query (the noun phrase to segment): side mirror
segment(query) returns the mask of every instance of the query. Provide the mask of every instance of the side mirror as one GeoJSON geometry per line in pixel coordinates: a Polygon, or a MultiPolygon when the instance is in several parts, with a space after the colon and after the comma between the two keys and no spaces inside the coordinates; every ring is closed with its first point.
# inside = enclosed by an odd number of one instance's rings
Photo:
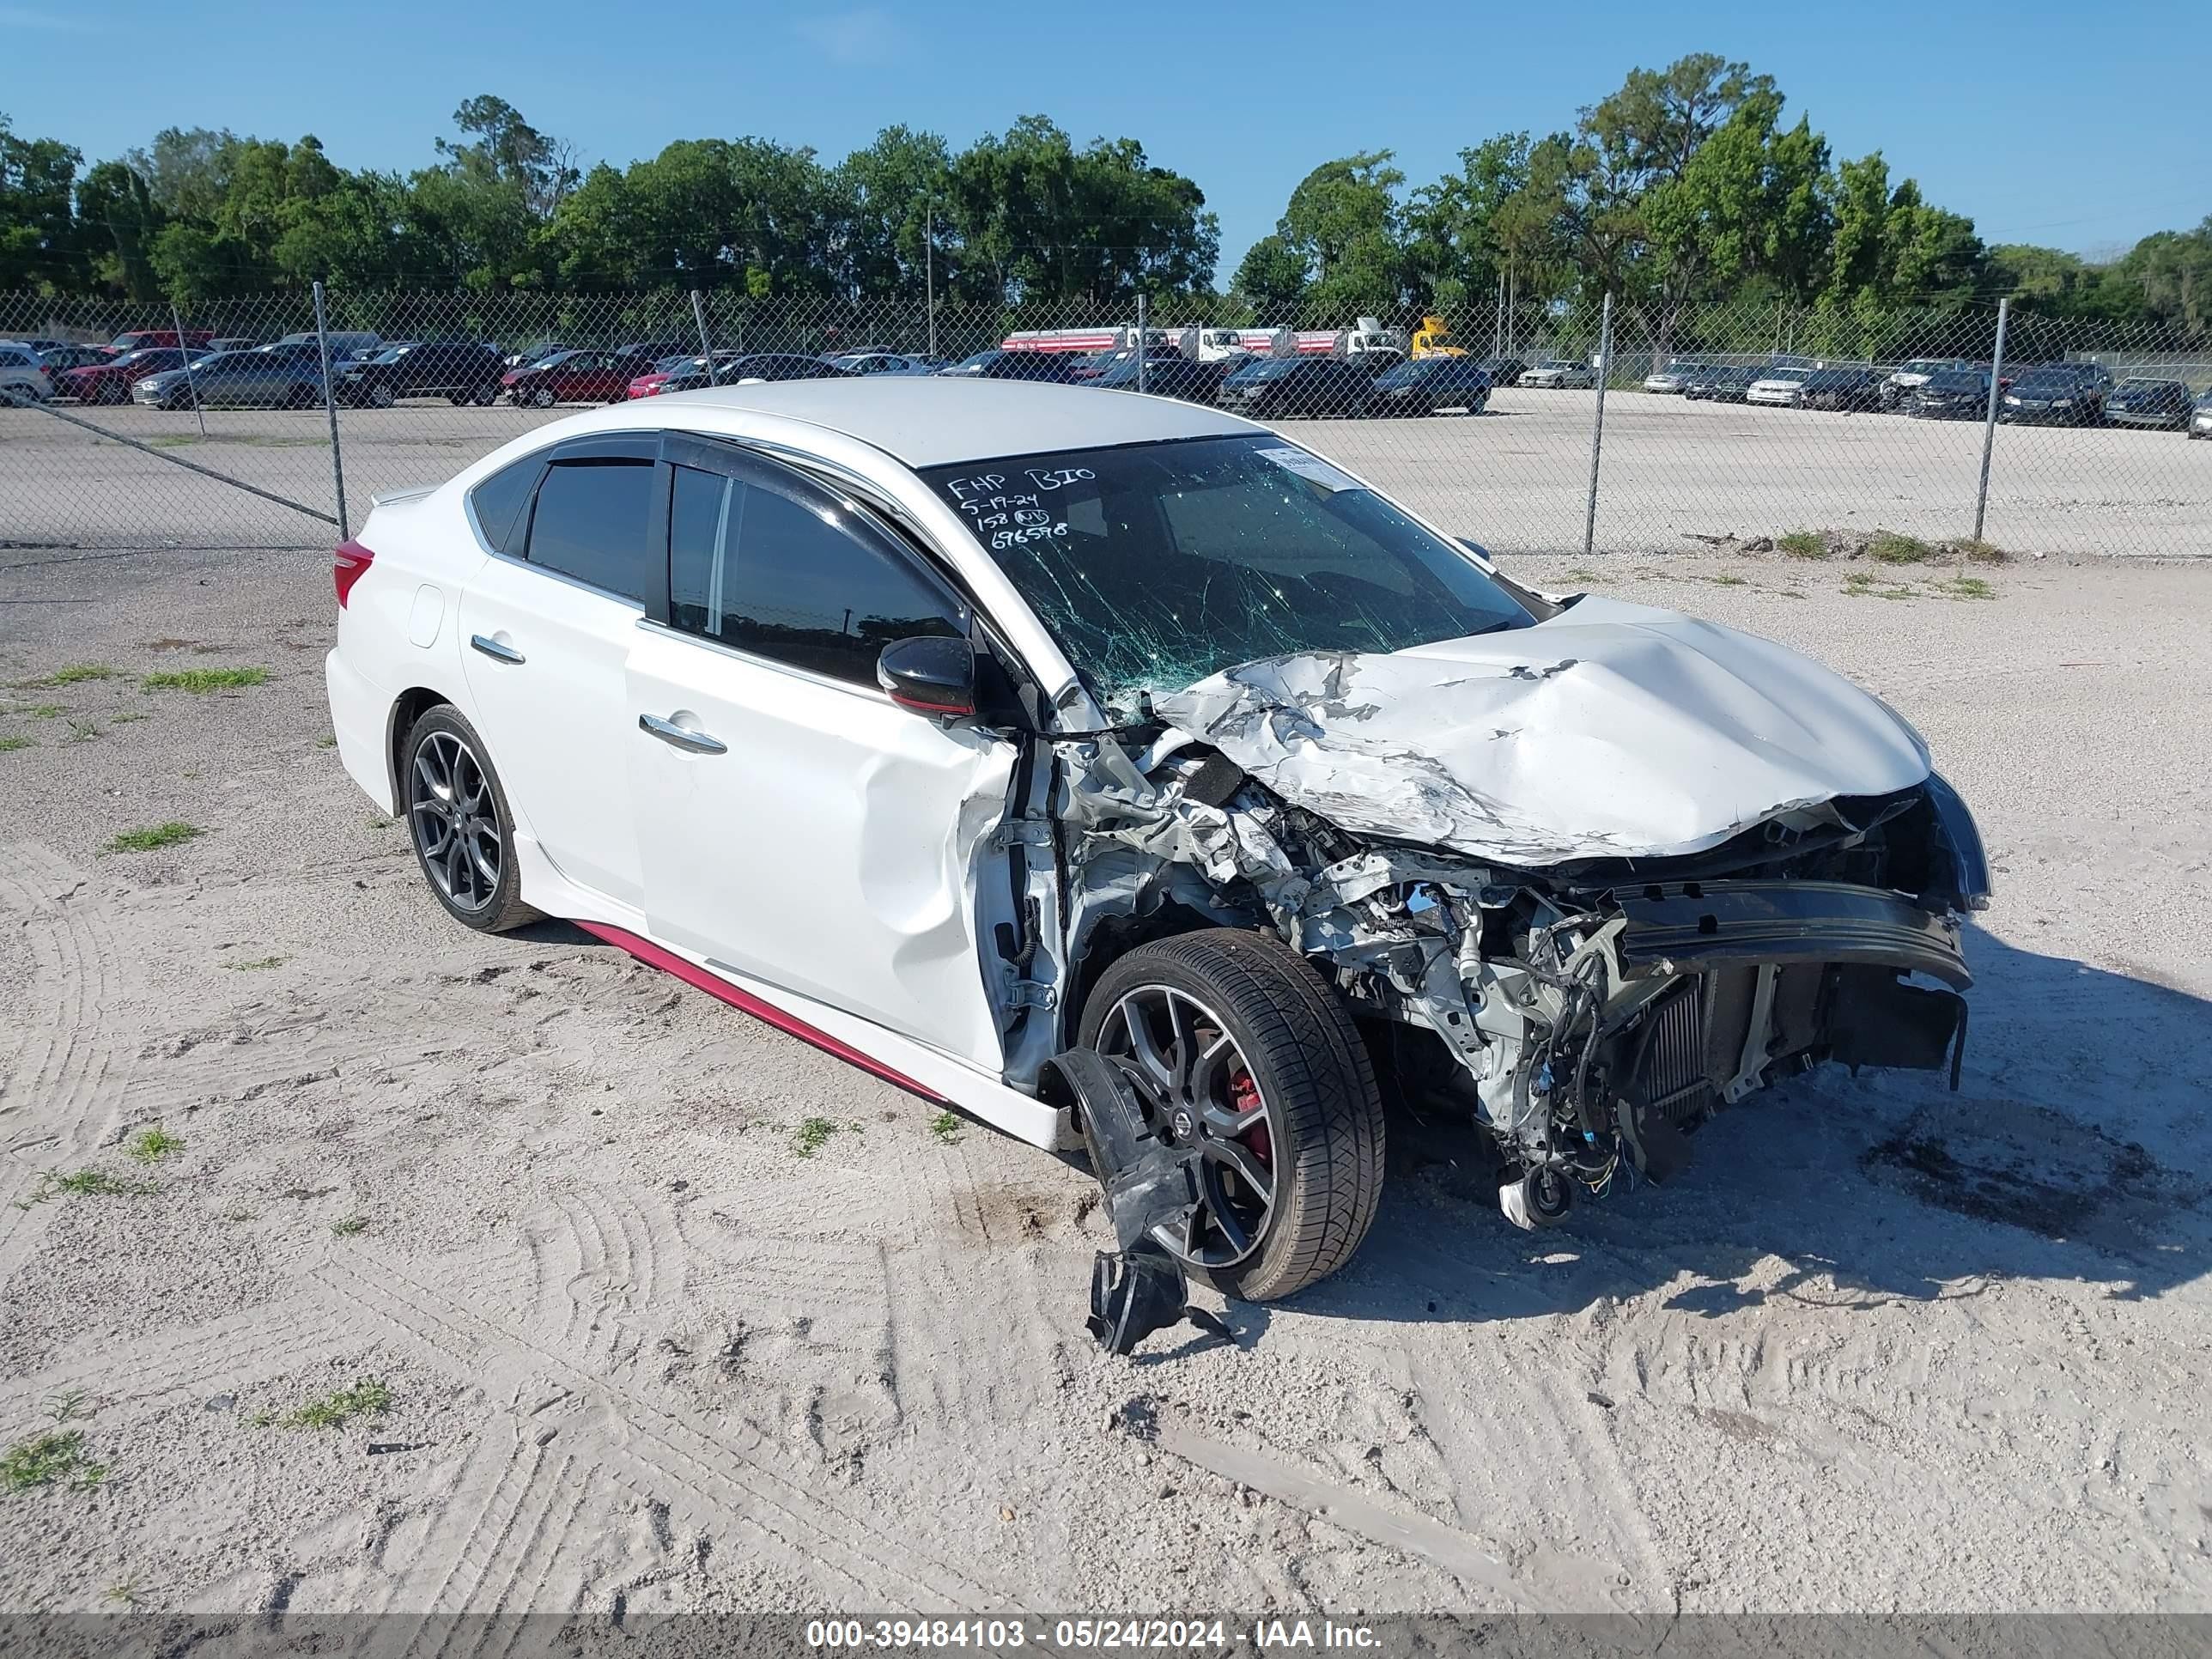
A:
{"type": "Polygon", "coordinates": [[[972,716],[976,711],[976,665],[974,649],[965,638],[919,635],[890,642],[880,653],[877,670],[877,681],[898,706],[941,720],[972,716]]]}

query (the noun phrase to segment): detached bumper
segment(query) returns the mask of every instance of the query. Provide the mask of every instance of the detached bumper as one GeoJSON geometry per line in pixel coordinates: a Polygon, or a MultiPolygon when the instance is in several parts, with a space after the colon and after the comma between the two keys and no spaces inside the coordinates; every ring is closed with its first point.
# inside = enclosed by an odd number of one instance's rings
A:
{"type": "Polygon", "coordinates": [[[1631,973],[1678,973],[1768,964],[1838,963],[1924,972],[1960,990],[1972,984],[1954,920],[1929,913],[1895,893],[1845,884],[1802,881],[1750,881],[1681,884],[1619,901],[1628,924],[1618,945],[1623,965],[1631,973]]]}

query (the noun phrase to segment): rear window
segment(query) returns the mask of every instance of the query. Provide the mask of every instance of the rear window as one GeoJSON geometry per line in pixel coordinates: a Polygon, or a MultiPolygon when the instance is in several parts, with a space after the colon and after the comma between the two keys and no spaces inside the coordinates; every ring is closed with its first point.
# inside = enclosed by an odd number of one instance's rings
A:
{"type": "Polygon", "coordinates": [[[538,456],[532,456],[513,464],[480,482],[469,491],[468,504],[483,541],[495,552],[520,553],[520,538],[516,533],[518,523],[544,463],[538,456]]]}

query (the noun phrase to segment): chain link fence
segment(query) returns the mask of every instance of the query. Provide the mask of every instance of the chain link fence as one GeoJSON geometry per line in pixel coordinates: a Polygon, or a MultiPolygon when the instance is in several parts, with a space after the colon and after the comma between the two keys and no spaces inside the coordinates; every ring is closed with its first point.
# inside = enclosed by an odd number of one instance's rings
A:
{"type": "Polygon", "coordinates": [[[441,479],[507,440],[583,404],[623,401],[649,375],[677,388],[807,374],[826,356],[874,374],[963,363],[988,375],[1056,380],[1214,402],[1282,428],[1497,551],[1665,551],[1692,541],[1824,537],[1832,547],[1889,533],[1939,543],[1979,536],[2015,553],[2212,554],[2212,441],[2211,340],[2141,328],[2062,322],[2007,308],[1860,317],[1777,307],[1483,306],[1449,319],[1255,317],[1219,299],[1162,298],[1137,316],[895,301],[836,305],[669,290],[616,295],[352,293],[332,289],[173,307],[0,295],[0,338],[37,349],[31,370],[1,368],[0,547],[321,546],[362,518],[374,492],[441,479]],[[111,361],[92,347],[137,347],[111,361]]]}

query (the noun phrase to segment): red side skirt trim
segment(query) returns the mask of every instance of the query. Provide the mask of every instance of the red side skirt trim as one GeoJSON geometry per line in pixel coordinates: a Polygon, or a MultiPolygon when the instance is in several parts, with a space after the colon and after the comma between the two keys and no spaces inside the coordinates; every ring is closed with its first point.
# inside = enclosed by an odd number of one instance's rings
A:
{"type": "Polygon", "coordinates": [[[640,936],[605,924],[580,921],[574,924],[586,932],[629,953],[642,963],[669,974],[759,1019],[881,1079],[933,1103],[948,1104],[941,1095],[861,1051],[640,936]]]}

